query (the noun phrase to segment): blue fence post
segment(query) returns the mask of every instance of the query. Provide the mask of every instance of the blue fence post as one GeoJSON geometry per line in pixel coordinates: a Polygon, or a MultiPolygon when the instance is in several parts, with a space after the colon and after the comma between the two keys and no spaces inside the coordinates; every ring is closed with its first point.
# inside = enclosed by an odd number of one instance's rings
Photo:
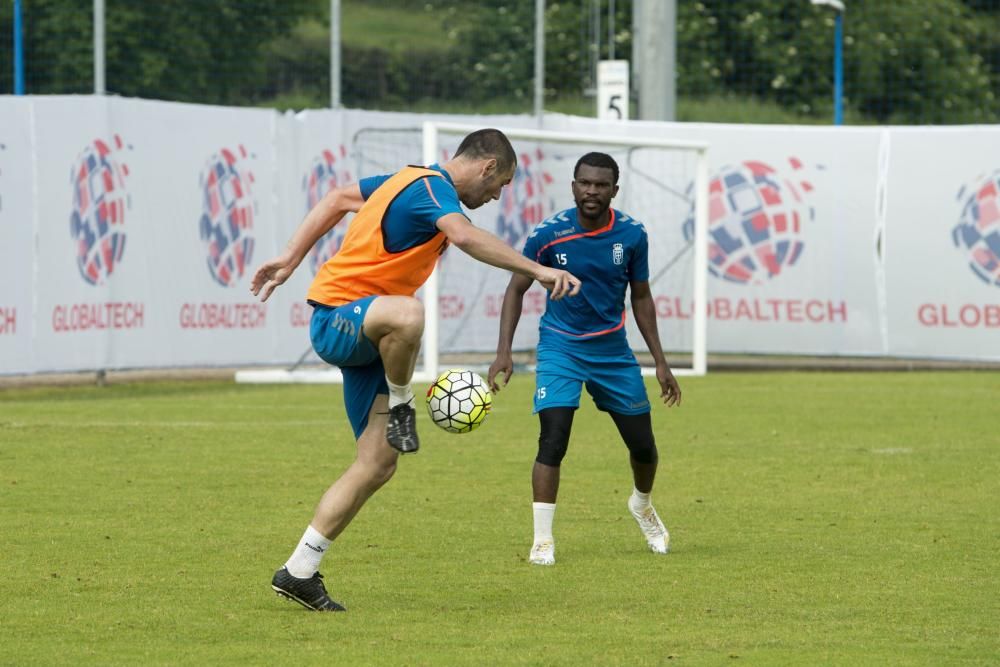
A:
{"type": "Polygon", "coordinates": [[[843,15],[846,9],[844,0],[809,0],[812,5],[829,7],[836,12],[835,19],[834,70],[834,125],[843,125],[843,15]]]}
{"type": "Polygon", "coordinates": [[[14,0],[13,7],[13,40],[14,82],[14,95],[24,95],[24,70],[21,7],[21,0],[14,0]]]}
{"type": "Polygon", "coordinates": [[[843,124],[843,11],[840,11],[836,14],[835,21],[834,77],[834,124],[839,126],[843,124]]]}

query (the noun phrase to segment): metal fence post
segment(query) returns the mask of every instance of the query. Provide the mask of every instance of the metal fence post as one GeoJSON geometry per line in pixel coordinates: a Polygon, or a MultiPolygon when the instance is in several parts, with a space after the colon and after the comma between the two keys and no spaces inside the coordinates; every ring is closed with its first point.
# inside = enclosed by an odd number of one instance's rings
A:
{"type": "Polygon", "coordinates": [[[330,11],[331,15],[330,24],[330,107],[335,110],[341,107],[341,0],[330,0],[330,11]]]}
{"type": "Polygon", "coordinates": [[[842,107],[843,89],[843,51],[842,47],[843,37],[843,15],[845,11],[845,3],[841,0],[810,0],[811,4],[818,6],[830,6],[836,13],[835,19],[834,54],[834,125],[843,125],[843,111],[842,107]]]}
{"type": "Polygon", "coordinates": [[[94,0],[93,5],[93,59],[94,95],[102,95],[106,94],[105,69],[105,5],[104,0],[94,0]]]}
{"type": "Polygon", "coordinates": [[[834,65],[834,124],[839,126],[843,124],[843,11],[839,11],[836,16],[835,21],[835,42],[834,65]]]}
{"type": "Polygon", "coordinates": [[[534,66],[534,115],[540,125],[542,121],[544,106],[545,50],[545,0],[535,0],[535,43],[534,66]]]}
{"type": "Polygon", "coordinates": [[[13,7],[13,44],[14,84],[14,95],[24,95],[24,72],[21,6],[20,0],[14,0],[13,7]]]}

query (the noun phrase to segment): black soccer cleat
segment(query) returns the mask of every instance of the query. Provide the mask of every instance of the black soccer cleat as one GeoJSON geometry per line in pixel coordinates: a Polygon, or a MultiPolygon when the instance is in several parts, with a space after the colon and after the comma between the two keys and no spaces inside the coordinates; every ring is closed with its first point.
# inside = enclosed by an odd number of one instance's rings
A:
{"type": "Polygon", "coordinates": [[[405,454],[417,452],[419,448],[419,440],[416,429],[416,412],[410,403],[404,403],[390,408],[386,430],[386,437],[389,444],[398,451],[405,454]]]}
{"type": "Polygon", "coordinates": [[[311,610],[329,612],[346,611],[346,608],[330,598],[322,581],[322,576],[318,571],[310,578],[296,578],[288,572],[285,566],[277,570],[272,580],[272,588],[278,595],[294,601],[311,610]]]}

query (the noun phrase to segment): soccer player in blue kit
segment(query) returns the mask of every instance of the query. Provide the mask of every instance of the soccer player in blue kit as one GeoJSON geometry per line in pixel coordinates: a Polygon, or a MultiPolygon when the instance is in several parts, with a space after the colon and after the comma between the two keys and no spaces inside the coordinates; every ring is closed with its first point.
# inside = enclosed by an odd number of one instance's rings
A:
{"type": "MultiPolygon", "coordinates": [[[[526,242],[522,254],[541,264],[566,270],[584,279],[579,294],[559,301],[548,299],[540,324],[534,409],[540,420],[538,451],[532,471],[534,538],[528,561],[537,565],[553,565],[556,559],[552,527],[560,478],[560,464],[567,451],[573,418],[584,383],[598,408],[610,414],[629,451],[634,487],[627,504],[653,553],[666,554],[669,549],[669,534],[649,500],[659,459],[651,424],[650,405],[638,364],[625,336],[625,295],[628,288],[636,323],[654,360],[662,400],[667,406],[680,405],[681,391],[663,354],[649,282],[647,233],[640,222],[609,206],[618,191],[619,167],[611,156],[603,153],[587,153],[575,165],[572,189],[576,207],[559,213],[538,225],[526,242]]],[[[497,356],[487,373],[491,390],[499,392],[498,375],[502,373],[505,385],[513,372],[511,349],[524,295],[533,282],[531,278],[514,273],[505,293],[502,308],[497,356]]]]}

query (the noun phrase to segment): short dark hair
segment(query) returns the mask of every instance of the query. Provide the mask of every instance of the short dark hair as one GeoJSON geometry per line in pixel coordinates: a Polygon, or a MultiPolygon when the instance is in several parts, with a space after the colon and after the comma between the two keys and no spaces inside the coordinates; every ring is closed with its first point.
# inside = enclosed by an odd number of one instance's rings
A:
{"type": "Polygon", "coordinates": [[[509,140],[504,133],[496,129],[488,128],[475,131],[464,138],[455,153],[455,158],[464,155],[469,158],[475,159],[496,158],[498,171],[502,173],[513,170],[517,164],[516,154],[509,140]]]}
{"type": "Polygon", "coordinates": [[[584,155],[579,159],[574,168],[574,180],[581,165],[586,165],[594,167],[610,169],[613,173],[613,184],[617,185],[619,178],[619,167],[616,161],[608,154],[599,152],[591,152],[584,155]]]}

